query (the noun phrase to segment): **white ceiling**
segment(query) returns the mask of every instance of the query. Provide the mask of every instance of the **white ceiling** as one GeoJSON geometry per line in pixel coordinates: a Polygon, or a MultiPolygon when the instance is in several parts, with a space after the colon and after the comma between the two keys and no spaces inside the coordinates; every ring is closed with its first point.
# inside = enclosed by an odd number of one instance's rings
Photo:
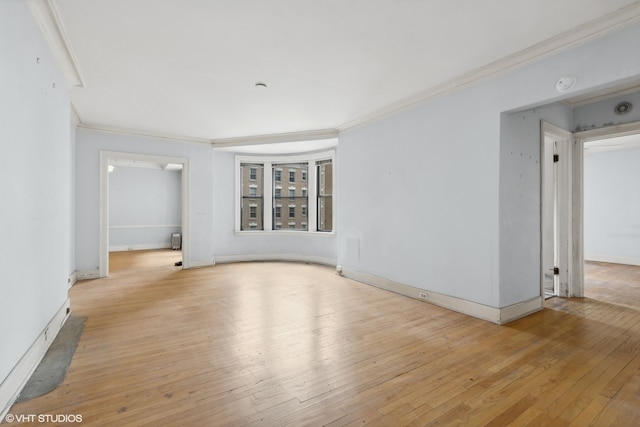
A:
{"type": "Polygon", "coordinates": [[[83,127],[135,130],[144,133],[226,143],[238,138],[340,129],[359,122],[485,66],[549,40],[549,47],[562,48],[561,38],[588,28],[585,24],[640,13],[639,1],[625,0],[291,0],[50,0],[84,86],[72,88],[72,101],[83,127]],[[265,82],[267,89],[255,87],[257,82],[265,82]]]}

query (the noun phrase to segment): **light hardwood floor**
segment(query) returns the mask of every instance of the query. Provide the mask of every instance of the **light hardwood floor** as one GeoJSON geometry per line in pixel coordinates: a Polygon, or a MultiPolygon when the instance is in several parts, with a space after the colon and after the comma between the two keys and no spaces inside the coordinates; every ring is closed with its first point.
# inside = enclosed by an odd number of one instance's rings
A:
{"type": "MultiPolygon", "coordinates": [[[[186,271],[173,266],[180,254],[164,250],[139,253],[112,254],[111,277],[77,283],[70,291],[73,312],[89,318],[64,383],[51,393],[13,407],[11,414],[82,414],[84,425],[147,426],[363,426],[487,425],[504,426],[640,426],[640,303],[625,297],[625,289],[615,291],[625,304],[591,299],[548,299],[545,310],[502,327],[340,277],[329,267],[296,263],[240,263],[186,271]]],[[[632,275],[637,286],[640,266],[632,275]]]]}

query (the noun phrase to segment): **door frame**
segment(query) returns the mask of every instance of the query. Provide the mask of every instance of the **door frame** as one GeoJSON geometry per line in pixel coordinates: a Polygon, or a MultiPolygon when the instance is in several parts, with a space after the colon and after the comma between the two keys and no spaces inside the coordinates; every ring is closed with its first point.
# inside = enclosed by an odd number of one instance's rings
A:
{"type": "Polygon", "coordinates": [[[584,297],[584,143],[586,142],[636,134],[640,134],[640,121],[572,133],[547,122],[541,121],[541,282],[541,295],[544,296],[544,279],[545,269],[549,268],[546,264],[548,246],[544,240],[544,231],[550,218],[549,209],[544,202],[545,189],[543,176],[545,156],[544,147],[544,138],[548,135],[564,140],[569,143],[559,145],[558,186],[558,238],[560,270],[559,297],[584,297]]]}
{"type": "Polygon", "coordinates": [[[575,245],[576,238],[580,238],[574,219],[575,215],[574,178],[576,170],[575,147],[575,141],[571,132],[543,120],[540,123],[541,167],[540,194],[541,218],[540,231],[541,235],[540,282],[540,295],[544,298],[545,276],[557,266],[559,269],[557,292],[558,296],[564,297],[577,296],[574,284],[580,280],[582,269],[577,270],[575,245]],[[557,142],[556,151],[549,152],[545,147],[545,140],[549,136],[557,142]],[[558,234],[552,233],[550,243],[549,230],[553,230],[555,217],[558,234]],[[553,265],[554,255],[558,257],[558,265],[553,265]],[[558,154],[558,161],[554,162],[554,154],[558,154]],[[550,192],[555,193],[555,198],[550,199],[550,192]],[[549,169],[549,162],[555,163],[549,169]],[[556,203],[549,203],[555,199],[556,203]]]}
{"type": "Polygon", "coordinates": [[[575,166],[572,179],[573,180],[574,216],[574,226],[575,232],[573,241],[574,255],[576,265],[579,269],[580,274],[577,281],[573,285],[575,295],[570,295],[583,297],[584,293],[584,143],[592,141],[637,134],[640,134],[640,121],[611,126],[578,132],[574,132],[574,155],[573,157],[575,166]]]}
{"type": "Polygon", "coordinates": [[[173,163],[182,165],[181,184],[182,198],[181,196],[182,228],[182,268],[186,269],[190,267],[189,248],[190,236],[189,205],[189,160],[185,158],[160,156],[134,153],[107,151],[100,151],[100,216],[99,263],[99,271],[100,277],[107,277],[109,274],[109,175],[108,170],[110,162],[119,159],[159,163],[173,163]]]}

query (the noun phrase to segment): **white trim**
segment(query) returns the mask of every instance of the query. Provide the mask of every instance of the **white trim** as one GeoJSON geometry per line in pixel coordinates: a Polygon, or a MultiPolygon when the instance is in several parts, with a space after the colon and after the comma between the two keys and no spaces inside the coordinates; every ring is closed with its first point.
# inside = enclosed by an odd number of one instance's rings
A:
{"type": "Polygon", "coordinates": [[[69,280],[69,288],[73,286],[77,281],[78,280],[77,276],[77,272],[75,271],[70,275],[69,280]]]}
{"type": "Polygon", "coordinates": [[[423,301],[467,315],[501,325],[543,309],[543,299],[539,297],[503,308],[497,308],[439,293],[418,288],[366,273],[350,270],[339,267],[342,276],[357,281],[409,297],[423,301]]]}
{"type": "Polygon", "coordinates": [[[62,71],[65,78],[69,86],[85,87],[85,83],[80,70],[77,59],[70,44],[63,24],[55,4],[52,0],[24,0],[35,21],[42,35],[50,49],[56,62],[62,71]]]}
{"type": "Polygon", "coordinates": [[[581,143],[618,137],[632,135],[640,133],[640,121],[633,122],[611,126],[589,130],[577,132],[574,133],[575,139],[580,141],[581,143]]]}
{"type": "Polygon", "coordinates": [[[338,129],[323,129],[300,132],[286,133],[265,135],[216,139],[210,141],[215,148],[240,146],[249,145],[256,145],[278,143],[311,141],[338,138],[338,129]]]}
{"type": "Polygon", "coordinates": [[[399,101],[343,124],[336,128],[340,131],[345,131],[398,113],[437,96],[460,89],[475,83],[518,68],[576,46],[626,25],[630,24],[640,19],[640,2],[635,2],[602,18],[586,23],[559,35],[551,38],[480,68],[476,69],[399,101]]]}
{"type": "Polygon", "coordinates": [[[183,269],[190,268],[189,252],[190,234],[190,172],[189,159],[177,157],[169,157],[154,155],[122,152],[106,151],[100,151],[100,232],[99,263],[100,277],[107,277],[109,272],[109,179],[108,168],[109,162],[113,159],[124,159],[163,163],[182,164],[181,178],[182,208],[182,247],[183,269]]]}
{"type": "Polygon", "coordinates": [[[245,254],[241,255],[220,255],[215,257],[215,264],[231,263],[238,262],[272,261],[298,262],[319,264],[334,267],[336,266],[336,261],[335,259],[316,256],[312,256],[299,254],[245,254]]]}
{"type": "Polygon", "coordinates": [[[76,281],[81,280],[89,280],[96,279],[100,278],[100,270],[98,269],[86,269],[82,270],[77,270],[74,272],[76,281]]]}
{"type": "Polygon", "coordinates": [[[204,260],[200,260],[192,261],[189,263],[189,267],[184,267],[184,262],[183,264],[183,268],[187,268],[191,269],[196,268],[210,267],[214,265],[215,265],[215,258],[212,257],[212,258],[204,260]]]}
{"type": "MultiPolygon", "coordinates": [[[[279,230],[247,230],[235,231],[235,236],[275,236],[286,235],[304,237],[336,237],[335,231],[330,232],[314,231],[291,230],[285,229],[279,230]]],[[[275,224],[283,225],[282,220],[286,221],[289,217],[281,217],[275,224]]]]}
{"type": "MultiPolygon", "coordinates": [[[[572,181],[573,215],[573,239],[571,243],[575,250],[573,259],[574,265],[574,282],[571,287],[570,292],[570,296],[584,296],[584,261],[586,258],[584,254],[584,144],[585,142],[635,134],[640,134],[640,121],[584,131],[573,133],[574,139],[573,159],[574,165],[572,181]]],[[[633,259],[625,258],[626,264],[633,259]]],[[[597,254],[589,256],[599,256],[597,254]]]]}
{"type": "Polygon", "coordinates": [[[96,124],[80,123],[77,128],[83,129],[105,133],[141,137],[166,140],[185,143],[211,144],[211,140],[209,139],[186,136],[138,129],[121,128],[113,126],[96,124]]]}
{"type": "Polygon", "coordinates": [[[640,257],[632,257],[612,255],[596,254],[587,254],[583,257],[585,261],[591,261],[607,263],[620,264],[629,265],[640,266],[640,257]]]}
{"type": "MultiPolygon", "coordinates": [[[[575,239],[579,239],[580,224],[574,217],[576,213],[575,206],[577,202],[574,189],[574,173],[580,169],[576,161],[575,143],[571,132],[541,120],[540,130],[541,140],[541,155],[543,155],[541,163],[541,180],[546,161],[553,161],[552,153],[545,153],[543,149],[546,136],[552,137],[556,142],[556,149],[560,159],[555,163],[557,183],[552,183],[556,186],[557,194],[557,210],[556,214],[557,228],[557,259],[559,271],[557,290],[558,295],[562,297],[582,296],[581,273],[581,266],[576,257],[578,253],[574,244],[575,239]]],[[[553,206],[547,206],[548,201],[544,192],[552,188],[545,189],[541,181],[541,267],[540,274],[541,296],[544,295],[544,282],[545,274],[555,266],[547,264],[551,260],[546,252],[553,249],[547,243],[543,232],[553,219],[553,206]]]]}
{"type": "Polygon", "coordinates": [[[157,228],[179,228],[182,226],[179,224],[162,224],[160,225],[111,225],[110,224],[109,229],[136,229],[157,228]]]}
{"type": "MultiPolygon", "coordinates": [[[[273,234],[281,234],[283,229],[276,229],[271,213],[273,209],[273,195],[272,188],[274,184],[278,186],[273,180],[272,169],[284,164],[297,163],[307,163],[307,188],[316,189],[316,179],[317,163],[329,160],[334,166],[337,158],[335,148],[313,153],[290,155],[235,155],[235,225],[234,230],[237,236],[241,233],[252,234],[262,234],[266,232],[273,234]],[[242,164],[262,164],[264,169],[263,190],[263,230],[241,230],[241,206],[242,196],[241,192],[242,180],[240,169],[242,164]]],[[[326,232],[316,232],[317,223],[316,198],[315,190],[307,192],[307,221],[311,226],[308,231],[298,231],[298,233],[321,233],[326,234],[326,232]]],[[[335,194],[336,184],[335,166],[332,170],[334,174],[332,181],[333,187],[331,194],[335,194]]],[[[334,198],[333,209],[333,218],[336,214],[336,204],[334,198]]]]}
{"type": "Polygon", "coordinates": [[[632,83],[631,86],[614,89],[605,89],[601,91],[590,92],[585,95],[562,101],[567,105],[571,106],[573,108],[594,103],[615,97],[637,92],[640,90],[640,85],[632,83]]]}
{"type": "Polygon", "coordinates": [[[583,192],[584,172],[584,144],[572,135],[571,146],[572,152],[571,185],[570,189],[572,202],[570,223],[571,231],[569,245],[571,252],[571,282],[569,285],[569,297],[584,297],[584,291],[584,196],[583,192]]]}
{"type": "Polygon", "coordinates": [[[536,297],[529,300],[525,301],[506,307],[500,308],[500,324],[503,325],[518,319],[529,315],[544,309],[544,297],[536,297]]]}
{"type": "Polygon", "coordinates": [[[27,351],[13,368],[9,374],[0,385],[0,422],[4,417],[8,412],[16,399],[44,356],[46,352],[64,324],[69,315],[70,305],[68,298],[54,315],[46,326],[27,351]]]}
{"type": "Polygon", "coordinates": [[[117,252],[134,251],[147,250],[168,249],[172,248],[170,243],[156,243],[154,244],[148,244],[126,245],[117,245],[109,246],[109,252],[117,252]]]}

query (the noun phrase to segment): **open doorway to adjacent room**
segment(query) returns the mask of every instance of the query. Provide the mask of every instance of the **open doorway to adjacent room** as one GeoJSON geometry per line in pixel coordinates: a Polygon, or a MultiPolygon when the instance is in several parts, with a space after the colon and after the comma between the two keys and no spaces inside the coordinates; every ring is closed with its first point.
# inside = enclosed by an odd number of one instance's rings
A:
{"type": "Polygon", "coordinates": [[[149,269],[166,267],[183,268],[187,244],[185,237],[188,226],[188,185],[186,171],[188,164],[184,159],[179,159],[124,153],[109,153],[103,152],[101,162],[102,166],[101,201],[101,254],[100,277],[107,277],[110,273],[133,269],[149,269]],[[145,252],[146,256],[132,256],[145,252]],[[142,259],[146,265],[139,265],[142,259]]]}
{"type": "Polygon", "coordinates": [[[590,298],[619,305],[640,307],[640,185],[640,124],[635,131],[633,126],[627,128],[621,135],[615,131],[605,135],[591,135],[583,133],[584,175],[583,185],[584,203],[584,296],[590,298]]]}

